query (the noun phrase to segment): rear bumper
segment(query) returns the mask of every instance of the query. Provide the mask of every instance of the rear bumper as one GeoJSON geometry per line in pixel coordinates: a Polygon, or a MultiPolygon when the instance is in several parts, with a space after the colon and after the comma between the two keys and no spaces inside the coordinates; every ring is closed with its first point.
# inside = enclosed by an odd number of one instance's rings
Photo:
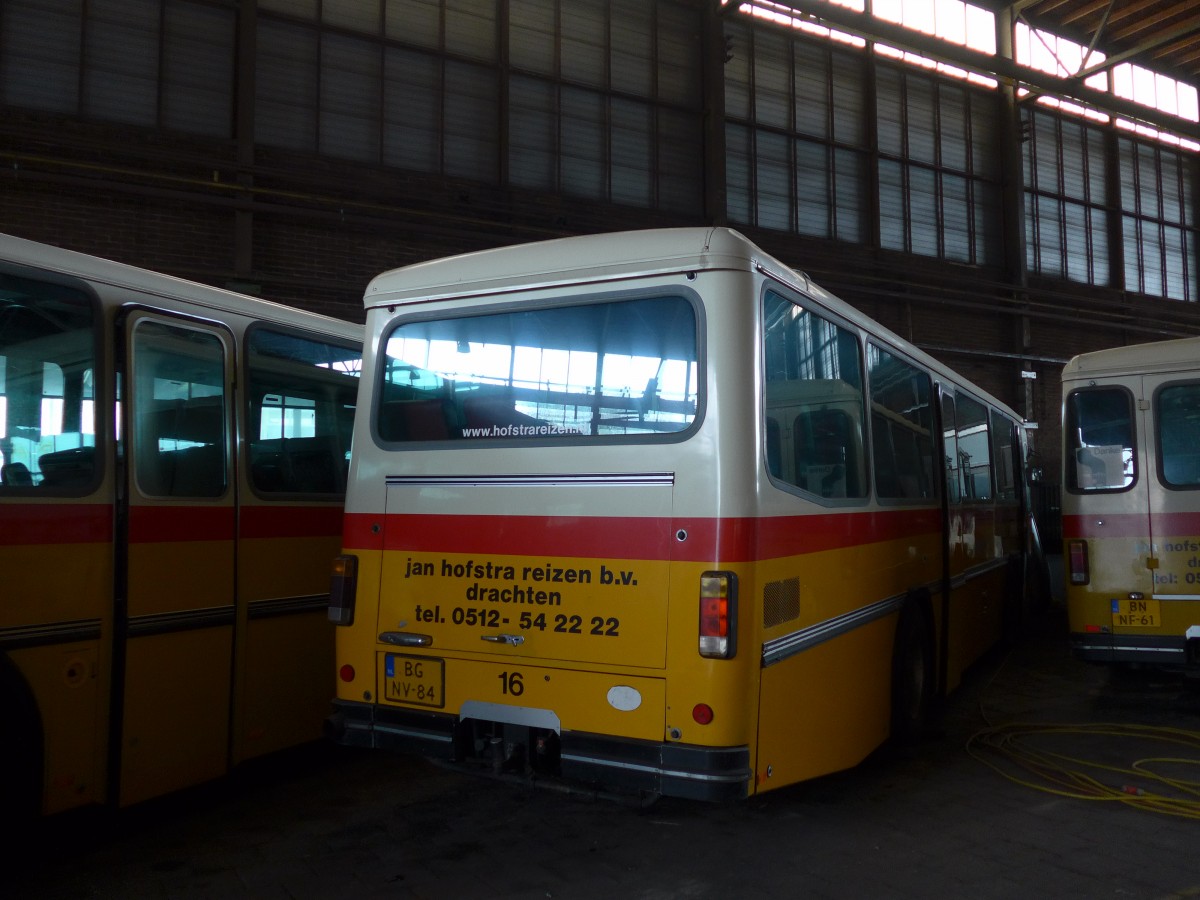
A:
{"type": "MultiPolygon", "coordinates": [[[[565,779],[618,791],[638,791],[704,801],[723,802],[745,798],[752,786],[748,747],[711,747],[635,740],[564,730],[559,736],[561,742],[559,774],[565,779]]],[[[326,721],[327,737],[346,746],[396,750],[444,760],[458,761],[458,716],[335,700],[333,713],[326,721]]]]}
{"type": "Polygon", "coordinates": [[[1069,634],[1072,651],[1077,658],[1090,662],[1105,663],[1140,664],[1188,669],[1200,669],[1200,636],[1166,635],[1143,636],[1126,634],[1073,633],[1069,634]]]}

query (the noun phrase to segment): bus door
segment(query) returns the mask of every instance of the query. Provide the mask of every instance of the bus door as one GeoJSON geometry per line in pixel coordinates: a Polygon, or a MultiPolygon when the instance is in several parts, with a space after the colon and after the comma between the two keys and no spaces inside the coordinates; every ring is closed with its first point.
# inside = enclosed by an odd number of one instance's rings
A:
{"type": "Polygon", "coordinates": [[[1143,421],[1142,464],[1149,501],[1150,550],[1144,563],[1152,570],[1153,595],[1138,601],[1129,601],[1125,625],[1138,630],[1161,629],[1177,648],[1179,637],[1187,637],[1192,663],[1200,661],[1196,655],[1200,642],[1200,493],[1200,387],[1200,382],[1181,380],[1178,375],[1144,375],[1140,414],[1143,421]]]}
{"type": "Polygon", "coordinates": [[[1126,379],[1092,379],[1065,397],[1064,488],[1074,513],[1063,516],[1070,629],[1078,649],[1105,661],[1138,662],[1145,654],[1137,641],[1122,640],[1121,635],[1144,637],[1156,618],[1151,615],[1156,557],[1152,554],[1147,485],[1155,479],[1152,449],[1148,449],[1142,417],[1148,399],[1137,383],[1126,379]]]}
{"type": "Polygon", "coordinates": [[[124,318],[124,355],[119,384],[123,457],[122,495],[118,515],[122,548],[117,597],[113,747],[120,786],[115,794],[124,805],[221,775],[227,770],[235,608],[235,498],[231,465],[233,340],[224,328],[135,310],[124,318]]]}

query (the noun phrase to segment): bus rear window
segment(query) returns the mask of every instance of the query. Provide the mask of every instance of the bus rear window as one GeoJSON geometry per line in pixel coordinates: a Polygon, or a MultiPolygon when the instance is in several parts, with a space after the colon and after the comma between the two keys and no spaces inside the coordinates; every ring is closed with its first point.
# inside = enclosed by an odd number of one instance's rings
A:
{"type": "Polygon", "coordinates": [[[635,438],[674,434],[686,430],[696,418],[698,397],[697,321],[693,305],[683,297],[670,296],[510,311],[485,315],[403,321],[386,336],[375,418],[377,435],[385,442],[587,439],[600,437],[635,438]]]}
{"type": "Polygon", "coordinates": [[[1135,452],[1132,396],[1125,389],[1113,387],[1076,391],[1069,396],[1066,405],[1066,436],[1067,450],[1065,466],[1068,489],[1085,492],[1124,489],[1132,485],[1135,479],[1135,452]]]}

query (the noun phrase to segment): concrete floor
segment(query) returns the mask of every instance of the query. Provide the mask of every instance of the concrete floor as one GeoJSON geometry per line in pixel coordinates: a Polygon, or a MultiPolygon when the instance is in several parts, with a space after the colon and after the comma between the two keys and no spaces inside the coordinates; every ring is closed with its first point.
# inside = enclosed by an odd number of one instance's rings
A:
{"type": "Polygon", "coordinates": [[[118,813],[89,813],[46,822],[0,880],[0,897],[73,898],[636,898],[1073,898],[1177,898],[1200,897],[1200,791],[1165,791],[1182,800],[1154,801],[1162,782],[1130,766],[1147,757],[1186,757],[1192,762],[1148,764],[1196,783],[1200,778],[1200,696],[1176,678],[1150,674],[1120,678],[1068,656],[1063,609],[1057,604],[1039,618],[1029,638],[977,666],[946,705],[937,735],[905,754],[881,753],[854,769],[727,807],[663,800],[647,807],[486,779],[383,753],[315,746],[256,764],[215,785],[118,813]],[[1013,766],[1009,758],[980,750],[1007,773],[999,773],[968,751],[968,742],[983,729],[1018,722],[1035,723],[1032,735],[1005,745],[1014,754],[1030,748],[1061,753],[1070,771],[1084,771],[1118,793],[1088,800],[1064,796],[1060,788],[1013,766]],[[1128,736],[1130,725],[1177,729],[1179,744],[1128,736]],[[1114,722],[1108,734],[1089,734],[1082,725],[1114,722]]]}

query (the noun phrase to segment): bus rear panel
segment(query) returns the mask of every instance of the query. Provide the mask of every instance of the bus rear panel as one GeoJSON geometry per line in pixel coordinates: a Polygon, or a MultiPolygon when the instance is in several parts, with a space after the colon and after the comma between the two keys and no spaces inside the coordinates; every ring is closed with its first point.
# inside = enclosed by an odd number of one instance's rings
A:
{"type": "Polygon", "coordinates": [[[1118,348],[1081,355],[1068,363],[1063,374],[1064,419],[1063,486],[1064,573],[1072,646],[1078,658],[1101,663],[1162,666],[1200,674],[1200,339],[1193,338],[1118,348]]]}

